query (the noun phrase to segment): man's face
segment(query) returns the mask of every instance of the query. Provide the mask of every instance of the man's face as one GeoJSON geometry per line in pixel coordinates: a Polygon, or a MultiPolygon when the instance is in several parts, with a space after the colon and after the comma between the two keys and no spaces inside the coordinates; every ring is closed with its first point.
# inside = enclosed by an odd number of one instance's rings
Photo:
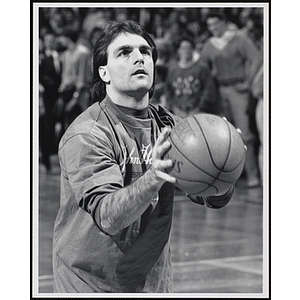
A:
{"type": "Polygon", "coordinates": [[[120,95],[124,94],[135,97],[145,95],[150,89],[153,83],[154,65],[152,57],[152,49],[144,38],[138,35],[127,33],[122,33],[109,45],[107,50],[108,56],[107,65],[99,68],[101,79],[109,84],[106,86],[107,92],[111,91],[120,95]]]}
{"type": "Polygon", "coordinates": [[[212,17],[207,19],[207,25],[208,29],[211,33],[213,36],[217,37],[221,37],[224,33],[226,29],[226,25],[224,21],[216,17],[212,17]]]}

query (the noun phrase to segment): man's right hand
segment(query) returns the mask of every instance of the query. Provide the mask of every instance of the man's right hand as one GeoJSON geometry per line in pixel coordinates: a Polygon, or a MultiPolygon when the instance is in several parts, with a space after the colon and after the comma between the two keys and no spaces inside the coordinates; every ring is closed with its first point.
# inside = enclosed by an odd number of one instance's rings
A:
{"type": "Polygon", "coordinates": [[[165,169],[172,167],[173,163],[171,159],[165,160],[162,159],[162,157],[166,151],[171,147],[170,143],[167,139],[171,131],[171,127],[165,127],[159,136],[153,148],[152,153],[152,165],[150,169],[150,171],[155,179],[160,183],[162,184],[166,181],[175,184],[176,180],[176,178],[172,176],[171,176],[165,172],[165,169]]]}

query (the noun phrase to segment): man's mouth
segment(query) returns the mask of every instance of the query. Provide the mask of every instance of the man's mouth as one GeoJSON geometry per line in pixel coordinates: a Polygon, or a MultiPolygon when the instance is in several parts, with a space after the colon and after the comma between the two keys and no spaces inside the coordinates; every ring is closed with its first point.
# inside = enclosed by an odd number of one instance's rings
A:
{"type": "Polygon", "coordinates": [[[132,74],[135,75],[147,75],[147,72],[143,69],[138,69],[132,74]]]}

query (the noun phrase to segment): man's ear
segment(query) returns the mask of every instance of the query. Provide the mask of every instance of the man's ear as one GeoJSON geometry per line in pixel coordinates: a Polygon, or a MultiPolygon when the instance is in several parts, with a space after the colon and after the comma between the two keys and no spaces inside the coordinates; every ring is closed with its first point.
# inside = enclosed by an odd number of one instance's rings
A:
{"type": "Polygon", "coordinates": [[[100,78],[106,83],[108,83],[106,84],[110,83],[110,78],[107,68],[107,66],[100,66],[98,70],[100,78]]]}

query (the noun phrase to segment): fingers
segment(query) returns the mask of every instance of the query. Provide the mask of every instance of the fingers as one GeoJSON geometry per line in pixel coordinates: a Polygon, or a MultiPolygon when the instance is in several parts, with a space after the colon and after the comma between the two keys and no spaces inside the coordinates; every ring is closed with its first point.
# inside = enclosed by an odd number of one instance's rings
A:
{"type": "Polygon", "coordinates": [[[165,127],[162,131],[158,137],[157,142],[156,140],[156,145],[159,146],[163,144],[166,140],[170,134],[171,130],[171,128],[169,127],[165,127]]]}
{"type": "Polygon", "coordinates": [[[163,180],[166,181],[167,181],[174,184],[176,183],[176,178],[171,176],[163,171],[156,170],[156,173],[157,177],[158,177],[163,180]]]}
{"type": "Polygon", "coordinates": [[[157,180],[162,181],[167,181],[171,183],[176,183],[176,178],[170,175],[165,172],[165,169],[169,168],[173,166],[173,164],[172,160],[163,160],[157,159],[152,161],[152,165],[151,169],[153,172],[153,173],[157,180]]]}
{"type": "Polygon", "coordinates": [[[153,156],[154,158],[158,158],[160,159],[165,152],[170,148],[170,143],[167,139],[171,131],[171,128],[167,127],[165,127],[159,136],[154,146],[153,151],[153,156]]]}
{"type": "Polygon", "coordinates": [[[165,152],[169,149],[171,145],[169,141],[167,139],[170,134],[171,130],[171,128],[169,127],[165,127],[162,131],[157,140],[153,148],[152,157],[152,167],[155,173],[156,177],[160,179],[160,180],[167,181],[171,183],[175,183],[176,179],[165,172],[165,169],[170,168],[174,165],[171,159],[163,160],[162,157],[165,152]]]}
{"type": "MultiPolygon", "coordinates": [[[[236,130],[240,135],[242,138],[242,132],[240,128],[236,128],[236,130]]],[[[227,118],[226,117],[222,117],[223,120],[227,121],[227,118]]],[[[248,146],[244,145],[245,150],[247,151],[247,147],[248,146]]]]}
{"type": "Polygon", "coordinates": [[[155,170],[159,170],[163,171],[168,168],[171,168],[173,165],[173,163],[171,159],[164,160],[162,157],[163,153],[169,149],[170,145],[170,143],[169,142],[165,142],[160,148],[159,146],[157,150],[154,149],[152,155],[152,166],[155,170]]]}
{"type": "MultiPolygon", "coordinates": [[[[237,131],[240,135],[242,138],[242,132],[240,128],[235,129],[237,130],[237,131]]],[[[247,151],[247,147],[248,146],[244,145],[245,150],[247,151]]]]}
{"type": "Polygon", "coordinates": [[[162,145],[156,147],[155,152],[156,150],[155,154],[157,158],[161,158],[165,152],[169,149],[171,145],[169,141],[165,141],[162,145]]]}
{"type": "Polygon", "coordinates": [[[171,159],[164,160],[158,159],[156,159],[152,161],[152,164],[155,169],[162,170],[169,168],[171,168],[173,165],[173,163],[171,159]]]}

